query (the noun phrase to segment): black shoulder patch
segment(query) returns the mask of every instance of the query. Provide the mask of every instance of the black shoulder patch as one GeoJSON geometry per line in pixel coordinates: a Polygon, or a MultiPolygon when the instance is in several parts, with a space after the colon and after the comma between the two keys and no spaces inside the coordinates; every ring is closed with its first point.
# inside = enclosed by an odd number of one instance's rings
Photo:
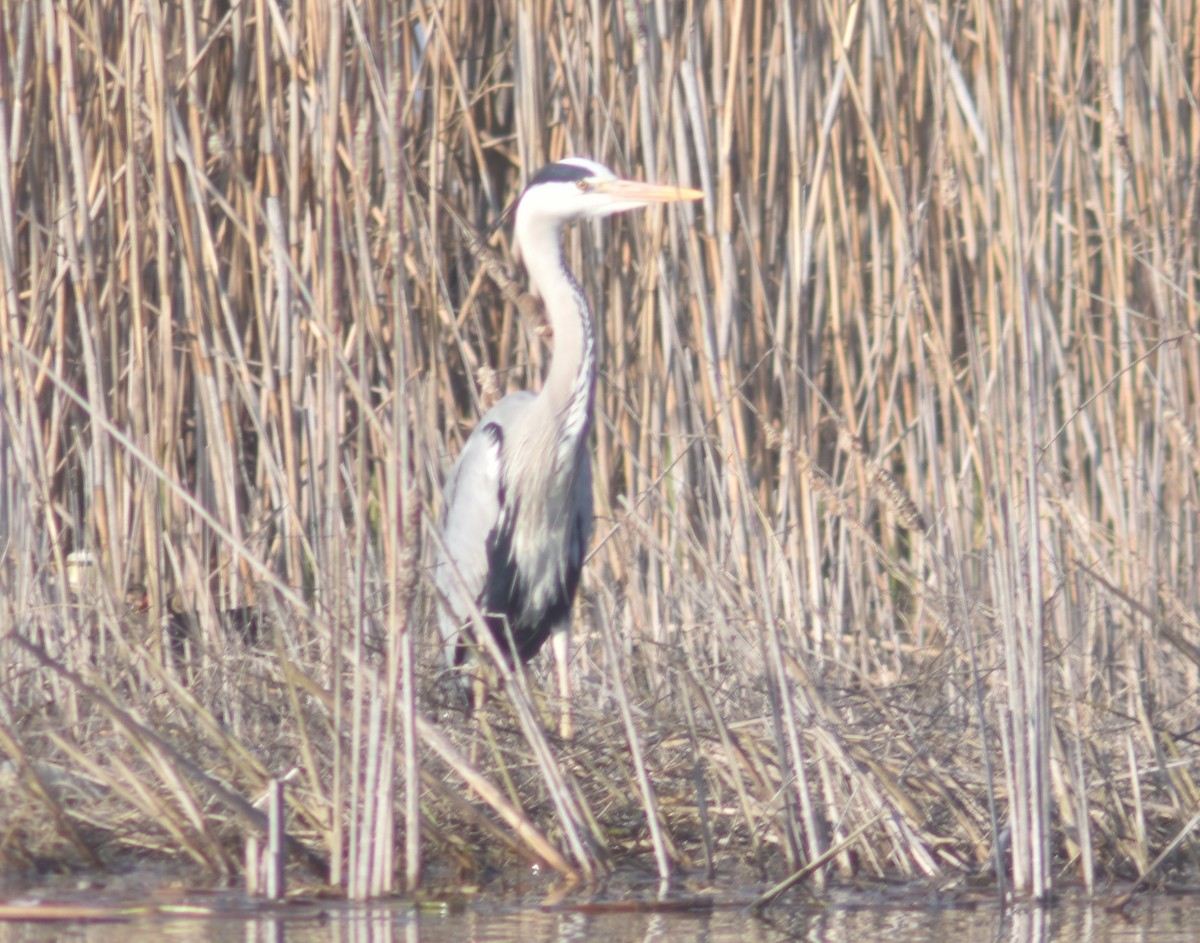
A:
{"type": "Polygon", "coordinates": [[[498,423],[493,421],[485,424],[482,431],[491,437],[499,449],[502,453],[505,438],[503,429],[498,423]]]}
{"type": "Polygon", "coordinates": [[[586,168],[569,162],[558,162],[546,166],[539,170],[529,183],[530,187],[545,183],[558,182],[569,183],[589,178],[593,174],[586,168]]]}
{"type": "Polygon", "coordinates": [[[499,504],[502,509],[506,502],[506,484],[504,447],[505,437],[502,427],[494,422],[489,422],[484,426],[482,431],[494,441],[499,462],[498,493],[499,504]]]}

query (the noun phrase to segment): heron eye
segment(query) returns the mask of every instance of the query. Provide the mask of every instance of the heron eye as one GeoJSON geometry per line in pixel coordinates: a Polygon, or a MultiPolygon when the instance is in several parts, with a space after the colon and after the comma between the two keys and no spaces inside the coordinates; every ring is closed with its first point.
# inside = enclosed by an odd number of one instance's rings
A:
{"type": "Polygon", "coordinates": [[[587,192],[591,189],[591,185],[589,181],[585,179],[581,179],[577,181],[577,185],[578,189],[582,192],[587,192]]]}

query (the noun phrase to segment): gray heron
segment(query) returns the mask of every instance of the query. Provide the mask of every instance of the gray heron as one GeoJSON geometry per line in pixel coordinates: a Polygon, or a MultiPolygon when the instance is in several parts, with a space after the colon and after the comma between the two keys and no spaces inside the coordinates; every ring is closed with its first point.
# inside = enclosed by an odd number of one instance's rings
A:
{"type": "Polygon", "coordinates": [[[583,290],[566,265],[562,244],[563,228],[579,220],[604,217],[650,205],[701,198],[701,191],[621,179],[602,164],[583,158],[567,158],[544,168],[533,177],[517,202],[514,237],[534,291],[542,299],[553,336],[552,361],[540,392],[518,391],[503,398],[485,414],[468,439],[446,482],[435,580],[442,599],[438,621],[448,666],[464,666],[472,649],[472,613],[479,612],[511,666],[529,661],[550,638],[556,662],[563,737],[572,736],[569,673],[571,608],[591,534],[593,513],[591,456],[587,442],[592,420],[597,365],[592,314],[583,290]]]}

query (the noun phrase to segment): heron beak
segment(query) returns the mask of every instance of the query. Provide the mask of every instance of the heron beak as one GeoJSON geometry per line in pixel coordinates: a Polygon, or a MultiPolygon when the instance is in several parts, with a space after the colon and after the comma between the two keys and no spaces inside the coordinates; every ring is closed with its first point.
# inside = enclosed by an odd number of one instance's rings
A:
{"type": "Polygon", "coordinates": [[[610,197],[615,201],[626,202],[634,204],[656,204],[696,200],[703,197],[703,191],[691,188],[684,188],[671,185],[662,185],[624,179],[595,181],[593,185],[594,192],[610,197]]]}

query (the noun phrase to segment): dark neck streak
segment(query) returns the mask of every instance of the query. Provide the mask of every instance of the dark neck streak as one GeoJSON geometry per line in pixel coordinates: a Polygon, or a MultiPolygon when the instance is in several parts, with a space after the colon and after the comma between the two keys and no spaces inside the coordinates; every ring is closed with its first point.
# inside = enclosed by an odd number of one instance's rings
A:
{"type": "MultiPolygon", "coordinates": [[[[577,442],[586,439],[590,429],[595,392],[596,370],[595,342],[590,311],[581,286],[564,265],[563,273],[573,295],[573,308],[579,332],[579,352],[568,399],[559,412],[561,423],[556,444],[556,460],[561,463],[563,455],[572,453],[577,442]]],[[[558,341],[556,337],[554,357],[556,361],[560,355],[558,341]]]]}
{"type": "Polygon", "coordinates": [[[543,411],[541,419],[555,430],[551,446],[555,467],[561,467],[575,456],[580,442],[585,439],[590,430],[596,375],[596,357],[590,310],[581,286],[567,269],[557,232],[553,240],[544,240],[525,254],[531,280],[543,298],[554,337],[551,365],[537,402],[543,411]]]}

